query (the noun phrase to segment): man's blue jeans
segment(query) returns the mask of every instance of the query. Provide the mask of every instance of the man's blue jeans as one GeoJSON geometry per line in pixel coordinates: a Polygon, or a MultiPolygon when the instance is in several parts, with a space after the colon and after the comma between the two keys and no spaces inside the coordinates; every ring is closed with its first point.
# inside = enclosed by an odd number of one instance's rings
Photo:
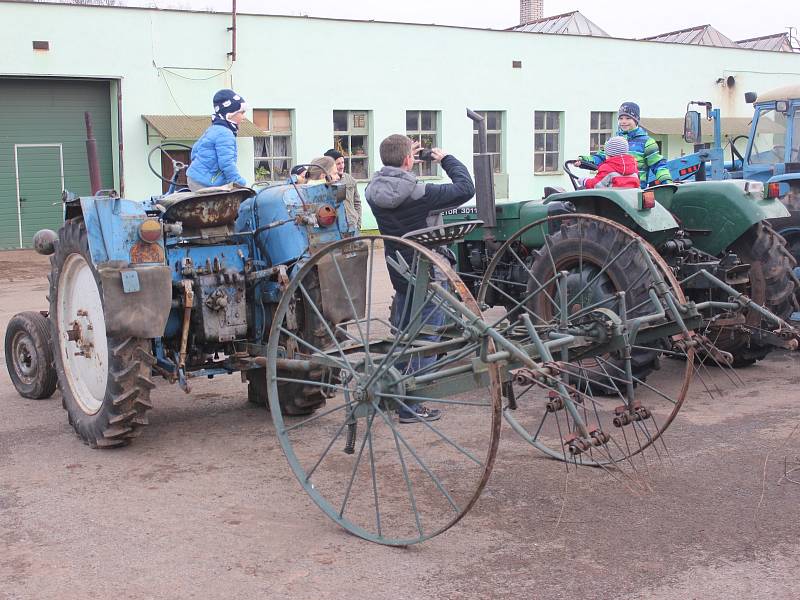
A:
{"type": "MultiPolygon", "coordinates": [[[[411,307],[406,305],[407,298],[410,306],[412,301],[414,290],[412,289],[408,292],[395,292],[390,311],[390,323],[401,332],[408,325],[412,317],[411,307]]],[[[421,324],[428,328],[435,327],[442,327],[447,319],[444,311],[436,306],[438,300],[435,298],[424,306],[416,325],[413,329],[418,329],[421,324]]],[[[438,359],[436,355],[422,357],[416,356],[410,360],[398,363],[397,367],[405,373],[412,373],[432,364],[438,359]]],[[[437,334],[418,335],[417,340],[436,342],[440,340],[441,336],[437,334]]]]}

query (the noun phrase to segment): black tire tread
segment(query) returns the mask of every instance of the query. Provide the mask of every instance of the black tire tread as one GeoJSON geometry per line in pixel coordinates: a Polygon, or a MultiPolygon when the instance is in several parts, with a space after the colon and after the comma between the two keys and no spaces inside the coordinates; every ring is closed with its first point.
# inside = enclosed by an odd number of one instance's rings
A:
{"type": "MultiPolygon", "coordinates": [[[[785,239],[775,231],[768,222],[763,221],[753,226],[750,230],[732,245],[732,249],[744,263],[759,262],[765,281],[765,292],[762,304],[769,310],[786,321],[797,308],[796,294],[798,289],[798,283],[793,271],[797,263],[787,248],[785,239]]],[[[743,367],[751,365],[767,356],[773,347],[751,343],[747,333],[734,333],[720,340],[717,345],[722,349],[732,354],[734,358],[733,367],[743,367]]],[[[752,298],[758,302],[762,299],[752,298]]]]}
{"type": "MultiPolygon", "coordinates": [[[[69,255],[77,252],[82,254],[88,263],[92,265],[85,225],[81,219],[74,219],[64,224],[54,245],[55,251],[51,257],[50,290],[50,309],[53,350],[58,377],[58,384],[62,394],[62,404],[68,414],[68,420],[83,441],[93,448],[108,448],[125,446],[138,436],[142,427],[147,424],[146,412],[152,407],[149,396],[155,385],[151,378],[151,367],[155,360],[151,353],[151,340],[132,337],[118,338],[108,337],[109,360],[108,379],[105,397],[99,411],[93,415],[86,415],[73,396],[66,379],[58,345],[60,340],[56,323],[59,273],[69,255]]],[[[100,288],[99,279],[95,271],[95,278],[100,288]]]]}
{"type": "MultiPolygon", "coordinates": [[[[586,220],[583,225],[562,223],[559,231],[546,236],[550,251],[554,253],[558,250],[558,244],[571,243],[582,238],[581,247],[584,251],[588,250],[593,244],[608,249],[604,256],[598,256],[597,260],[602,263],[617,255],[625,245],[625,240],[619,238],[618,231],[598,221],[586,220]]],[[[632,376],[642,381],[653,371],[659,368],[659,351],[633,351],[631,359],[632,376]]],[[[622,278],[629,273],[639,273],[647,267],[639,252],[627,251],[618,258],[617,274],[622,278]]],[[[628,307],[635,307],[648,297],[647,286],[640,286],[635,290],[630,290],[630,279],[619,284],[620,291],[624,290],[628,292],[627,303],[628,307]]],[[[533,253],[534,258],[531,268],[532,272],[537,273],[541,261],[547,261],[542,268],[552,270],[551,258],[546,246],[533,253]]],[[[609,389],[616,387],[613,381],[603,377],[598,377],[596,382],[592,381],[588,382],[595,393],[600,395],[607,394],[609,389]]],[[[622,369],[624,364],[621,359],[611,357],[609,361],[622,369]]]]}

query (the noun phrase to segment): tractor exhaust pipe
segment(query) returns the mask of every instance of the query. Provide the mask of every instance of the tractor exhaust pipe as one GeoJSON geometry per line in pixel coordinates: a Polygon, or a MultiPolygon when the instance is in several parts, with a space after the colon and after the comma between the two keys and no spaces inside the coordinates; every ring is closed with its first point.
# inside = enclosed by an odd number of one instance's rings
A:
{"type": "Polygon", "coordinates": [[[473,163],[475,180],[476,196],[476,205],[478,217],[483,223],[483,237],[488,249],[493,249],[496,245],[495,231],[496,225],[495,196],[493,173],[492,155],[487,152],[487,135],[485,118],[479,114],[467,108],[467,115],[474,123],[478,131],[478,152],[474,157],[473,163]]]}
{"type": "Polygon", "coordinates": [[[84,112],[87,139],[86,140],[86,145],[90,182],[92,195],[96,195],[102,186],[96,140],[93,135],[93,128],[91,116],[89,112],[84,112]]]}

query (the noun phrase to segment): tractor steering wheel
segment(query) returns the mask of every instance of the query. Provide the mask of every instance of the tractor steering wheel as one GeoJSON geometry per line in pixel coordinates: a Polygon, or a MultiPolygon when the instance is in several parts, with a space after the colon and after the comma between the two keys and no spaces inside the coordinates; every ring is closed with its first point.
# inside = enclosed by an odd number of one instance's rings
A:
{"type": "Polygon", "coordinates": [[[730,143],[732,163],[735,163],[737,159],[740,160],[744,164],[743,156],[740,151],[736,148],[736,144],[738,140],[742,139],[747,140],[749,135],[738,135],[731,140],[730,143]]]}
{"type": "Polygon", "coordinates": [[[577,166],[573,163],[578,162],[577,168],[592,171],[596,171],[599,167],[592,162],[580,160],[581,161],[571,161],[573,160],[564,162],[564,170],[569,177],[575,191],[579,189],[579,176],[572,171],[572,168],[577,166]]]}
{"type": "Polygon", "coordinates": [[[167,150],[187,150],[192,151],[191,147],[184,144],[172,142],[165,142],[156,146],[149,152],[147,161],[149,169],[157,178],[166,183],[172,184],[177,174],[186,169],[188,165],[175,159],[169,154],[167,150]],[[152,165],[152,156],[158,151],[171,161],[173,169],[173,181],[162,176],[152,165]]]}

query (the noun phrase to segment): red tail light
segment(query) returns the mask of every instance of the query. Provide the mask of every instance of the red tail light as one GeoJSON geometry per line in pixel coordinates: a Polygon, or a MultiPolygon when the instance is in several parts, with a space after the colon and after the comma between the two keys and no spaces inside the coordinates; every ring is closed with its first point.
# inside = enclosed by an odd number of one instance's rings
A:
{"type": "Polygon", "coordinates": [[[154,243],[160,240],[162,236],[162,230],[160,222],[156,219],[150,218],[142,222],[139,228],[139,236],[141,240],[147,243],[154,243]]]}
{"type": "Polygon", "coordinates": [[[650,209],[654,208],[656,203],[655,196],[654,192],[650,191],[644,191],[642,198],[642,209],[650,209]]]}
{"type": "Polygon", "coordinates": [[[767,194],[767,198],[778,198],[780,195],[780,184],[776,182],[768,184],[767,194]]]}

